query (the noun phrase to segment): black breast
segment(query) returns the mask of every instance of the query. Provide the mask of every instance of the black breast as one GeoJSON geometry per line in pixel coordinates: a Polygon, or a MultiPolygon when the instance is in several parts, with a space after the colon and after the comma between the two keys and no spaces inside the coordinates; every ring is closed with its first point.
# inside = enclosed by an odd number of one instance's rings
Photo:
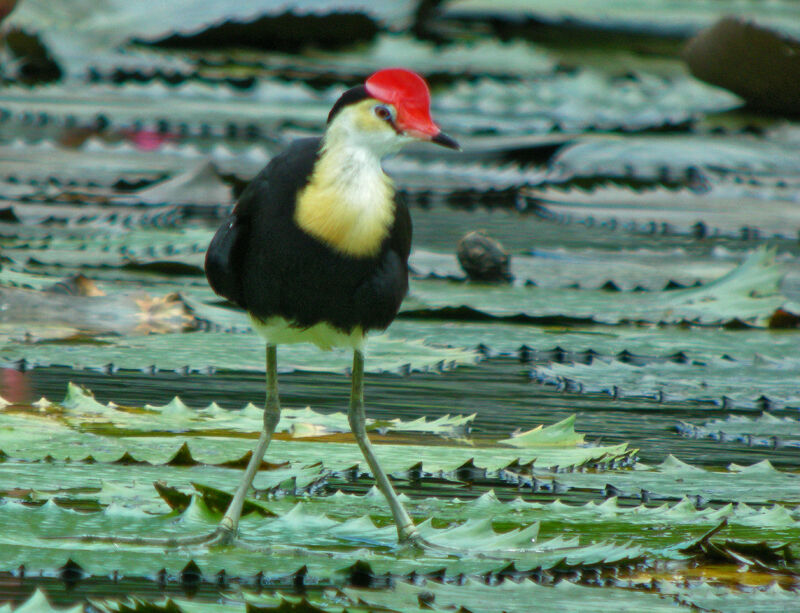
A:
{"type": "Polygon", "coordinates": [[[411,223],[406,205],[396,198],[394,223],[378,254],[372,257],[358,258],[339,253],[297,227],[293,219],[297,193],[307,184],[318,154],[320,139],[303,139],[294,142],[286,151],[273,159],[245,190],[231,215],[215,234],[206,256],[206,274],[213,290],[262,320],[277,314],[304,327],[325,321],[346,332],[360,325],[364,330],[385,328],[394,318],[408,289],[408,259],[411,237],[411,223]]]}

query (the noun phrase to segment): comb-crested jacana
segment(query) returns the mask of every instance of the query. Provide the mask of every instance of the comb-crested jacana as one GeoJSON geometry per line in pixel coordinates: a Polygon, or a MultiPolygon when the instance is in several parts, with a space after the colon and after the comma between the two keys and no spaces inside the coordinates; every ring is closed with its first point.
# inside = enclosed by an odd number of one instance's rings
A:
{"type": "Polygon", "coordinates": [[[414,141],[428,141],[458,150],[458,145],[431,120],[429,88],[423,78],[409,70],[394,68],[377,71],[362,84],[346,91],[331,108],[324,137],[298,139],[268,164],[243,192],[231,214],[215,235],[207,251],[205,269],[210,284],[216,293],[246,310],[255,329],[266,339],[266,373],[267,387],[264,427],[243,478],[212,539],[225,542],[236,536],[243,503],[281,416],[277,384],[277,349],[278,344],[309,342],[323,349],[346,346],[354,351],[349,423],[377,484],[389,503],[400,541],[423,542],[374,453],[366,433],[363,397],[364,344],[368,331],[384,329],[392,322],[408,289],[408,262],[412,233],[410,214],[381,165],[381,159],[414,141]]]}

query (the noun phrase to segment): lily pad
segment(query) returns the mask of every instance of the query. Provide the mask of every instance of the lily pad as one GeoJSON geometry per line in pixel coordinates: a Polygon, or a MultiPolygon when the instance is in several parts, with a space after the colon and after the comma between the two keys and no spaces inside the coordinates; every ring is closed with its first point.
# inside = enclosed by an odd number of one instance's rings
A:
{"type": "Polygon", "coordinates": [[[360,46],[355,50],[332,52],[316,51],[303,55],[248,53],[203,52],[202,57],[210,64],[215,58],[219,64],[235,62],[251,66],[255,63],[265,69],[274,69],[275,65],[281,65],[294,70],[302,70],[348,78],[352,77],[365,78],[370,74],[395,62],[398,57],[402,57],[404,66],[428,76],[440,74],[462,77],[466,66],[471,75],[522,76],[540,76],[550,74],[556,68],[553,61],[543,49],[522,41],[500,42],[489,39],[483,39],[441,46],[419,40],[407,34],[385,33],[377,36],[372,42],[360,46]]]}
{"type": "Polygon", "coordinates": [[[598,590],[564,581],[553,587],[541,586],[528,582],[518,585],[510,581],[491,586],[469,579],[461,585],[452,585],[427,582],[423,585],[413,585],[406,583],[397,583],[392,591],[372,591],[347,588],[343,591],[351,597],[374,607],[398,608],[411,611],[420,610],[419,602],[435,604],[437,608],[448,609],[468,606],[470,611],[522,610],[534,601],[541,610],[555,611],[573,607],[590,608],[606,606],[611,602],[617,611],[676,611],[676,603],[656,595],[640,593],[619,589],[609,593],[609,600],[603,599],[597,600],[598,590]]]}
{"type": "Polygon", "coordinates": [[[695,424],[681,421],[676,427],[683,436],[698,438],[708,438],[714,440],[739,442],[749,445],[776,447],[800,447],[800,421],[791,417],[779,417],[763,412],[758,418],[752,418],[736,415],[730,415],[724,419],[709,420],[701,424],[695,424]]]}
{"type": "Polygon", "coordinates": [[[714,184],[717,177],[733,174],[743,178],[757,180],[762,177],[766,180],[773,176],[798,176],[800,165],[789,153],[790,143],[749,137],[685,135],[679,137],[670,135],[660,136],[643,135],[639,136],[606,136],[590,138],[565,147],[551,161],[547,181],[556,184],[588,179],[595,182],[612,179],[654,184],[669,180],[678,185],[693,185],[702,189],[706,183],[714,184]]]}
{"type": "Polygon", "coordinates": [[[800,227],[800,216],[797,212],[797,187],[794,181],[782,181],[780,186],[753,187],[715,181],[707,191],[684,188],[676,191],[657,187],[653,189],[635,191],[625,187],[599,186],[589,192],[572,189],[565,191],[558,189],[531,189],[527,193],[546,209],[544,214],[561,223],[578,223],[601,228],[610,226],[651,235],[658,232],[684,234],[700,239],[727,237],[749,240],[767,237],[795,238],[800,227]],[[760,212],[758,216],[751,215],[754,208],[760,212]]]}
{"type": "MultiPolygon", "coordinates": [[[[177,396],[168,404],[161,406],[127,407],[123,409],[112,403],[102,404],[96,401],[90,391],[70,383],[65,398],[60,405],[66,410],[60,417],[77,429],[91,429],[94,423],[103,430],[112,427],[119,430],[121,435],[124,431],[212,432],[216,434],[240,432],[259,433],[263,426],[263,409],[250,404],[239,410],[224,409],[215,403],[203,408],[190,408],[177,396]]],[[[293,438],[305,438],[351,431],[347,415],[342,412],[322,414],[308,407],[304,409],[283,408],[276,432],[288,432],[293,438]]],[[[446,436],[465,436],[475,418],[475,414],[468,416],[445,416],[429,420],[424,417],[410,421],[404,421],[398,418],[390,420],[367,419],[367,429],[376,431],[421,432],[446,436]]],[[[569,446],[583,441],[569,441],[569,446]]]]}
{"type": "Polygon", "coordinates": [[[800,29],[793,20],[798,15],[797,6],[788,0],[782,0],[771,4],[767,10],[758,3],[744,3],[733,0],[717,1],[710,5],[703,3],[686,3],[678,1],[660,2],[649,1],[644,3],[628,0],[614,0],[610,2],[594,0],[555,5],[545,0],[455,0],[449,3],[444,15],[451,18],[466,19],[485,19],[489,17],[514,21],[525,19],[538,19],[550,23],[566,25],[578,23],[585,28],[615,30],[667,37],[686,37],[715,22],[722,14],[738,14],[772,25],[786,32],[800,33],[800,29]]]}
{"type": "Polygon", "coordinates": [[[778,288],[782,274],[780,267],[774,260],[774,253],[766,249],[759,249],[731,272],[704,286],[678,291],[629,294],[622,300],[617,294],[597,291],[543,290],[535,287],[499,286],[418,281],[412,284],[410,296],[402,308],[406,315],[433,317],[440,319],[479,319],[500,318],[535,321],[542,323],[597,323],[614,324],[633,322],[716,325],[736,323],[765,328],[774,314],[783,307],[790,312],[800,310],[780,294],[778,288]]]}
{"type": "Polygon", "coordinates": [[[662,362],[638,365],[624,362],[595,360],[591,365],[579,364],[553,364],[535,368],[531,375],[538,382],[587,393],[606,393],[615,397],[640,397],[655,398],[661,401],[686,401],[709,404],[713,407],[732,407],[750,409],[769,407],[800,407],[800,396],[797,392],[798,381],[795,376],[800,365],[791,358],[775,361],[757,357],[752,360],[733,361],[722,358],[693,363],[662,362]]]}
{"type": "Polygon", "coordinates": [[[674,584],[664,585],[664,593],[673,594],[685,602],[697,607],[701,607],[734,613],[746,613],[752,611],[779,611],[784,608],[791,607],[796,600],[797,592],[791,589],[785,589],[776,583],[746,591],[734,590],[722,585],[715,585],[705,581],[690,588],[682,587],[674,584]]]}
{"type": "MultiPolygon", "coordinates": [[[[513,82],[485,78],[456,85],[451,92],[444,91],[437,98],[438,111],[449,118],[464,131],[477,134],[492,133],[519,135],[538,134],[556,131],[571,135],[590,130],[603,131],[624,130],[629,132],[680,126],[692,120],[695,113],[729,110],[742,104],[736,96],[704,85],[679,73],[669,76],[658,76],[641,72],[609,75],[593,68],[586,68],[560,72],[536,79],[523,79],[513,82]]],[[[523,143],[517,143],[517,149],[522,149],[523,143]]]]}
{"type": "Polygon", "coordinates": [[[528,447],[534,447],[544,445],[554,445],[558,446],[579,445],[584,442],[584,436],[575,432],[574,428],[575,414],[557,423],[546,427],[540,426],[531,430],[513,435],[511,438],[499,441],[499,443],[521,448],[528,447]]]}
{"type": "MultiPolygon", "coordinates": [[[[47,3],[34,0],[13,13],[7,21],[7,25],[39,36],[57,59],[64,64],[72,76],[82,78],[91,67],[109,70],[127,65],[141,70],[142,65],[126,60],[127,53],[117,51],[120,46],[135,41],[158,41],[174,35],[193,35],[225,25],[258,24],[260,19],[280,16],[287,12],[285,5],[265,2],[244,6],[234,1],[197,6],[189,2],[177,2],[152,11],[143,12],[115,2],[90,2],[75,0],[64,5],[62,11],[54,14],[47,3]]],[[[292,11],[295,15],[316,16],[334,15],[340,12],[362,15],[397,27],[401,23],[408,25],[414,6],[403,0],[395,0],[378,6],[365,2],[320,3],[312,1],[295,3],[292,11]]],[[[162,59],[155,67],[160,67],[165,63],[162,59]]]]}
{"type": "Polygon", "coordinates": [[[738,470],[718,471],[706,470],[680,462],[666,462],[654,467],[639,466],[637,471],[619,471],[614,474],[571,473],[557,476],[562,488],[590,488],[634,499],[656,500],[662,497],[677,499],[689,497],[702,504],[712,501],[716,503],[741,502],[749,504],[770,504],[775,503],[796,504],[800,499],[800,490],[796,487],[800,480],[797,474],[779,471],[769,466],[769,470],[759,474],[759,471],[745,472],[738,470]]]}
{"type": "MultiPolygon", "coordinates": [[[[214,370],[264,371],[264,340],[251,331],[238,333],[218,332],[176,333],[141,336],[107,337],[105,343],[98,345],[80,343],[70,344],[41,342],[34,344],[25,343],[23,339],[6,343],[0,351],[3,360],[11,361],[23,358],[32,364],[59,364],[79,368],[104,368],[111,364],[113,369],[209,371],[214,370]]],[[[430,345],[419,339],[392,338],[385,335],[376,335],[369,341],[365,366],[368,372],[406,372],[412,370],[440,370],[450,368],[458,364],[472,364],[479,358],[474,348],[462,349],[430,345]]],[[[292,345],[281,348],[279,365],[283,371],[301,370],[321,372],[345,372],[352,364],[352,353],[345,350],[323,352],[310,345],[292,345]]]]}
{"type": "MultiPolygon", "coordinates": [[[[540,287],[561,288],[602,289],[611,291],[654,290],[671,289],[699,284],[717,279],[735,267],[734,260],[726,258],[691,255],[685,253],[648,251],[635,254],[635,259],[630,252],[615,253],[597,249],[574,250],[536,248],[529,254],[512,254],[510,263],[511,271],[517,284],[532,284],[540,287]]],[[[454,254],[446,254],[416,248],[411,254],[410,263],[413,273],[420,278],[439,278],[464,281],[467,277],[454,254]]]]}

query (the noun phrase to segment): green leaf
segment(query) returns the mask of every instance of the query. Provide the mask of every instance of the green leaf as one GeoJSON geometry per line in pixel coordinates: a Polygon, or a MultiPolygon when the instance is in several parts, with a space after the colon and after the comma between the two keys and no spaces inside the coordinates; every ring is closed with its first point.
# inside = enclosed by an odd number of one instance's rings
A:
{"type": "Polygon", "coordinates": [[[541,586],[531,582],[519,584],[509,581],[490,586],[468,578],[463,584],[444,584],[428,581],[423,585],[413,585],[399,581],[391,591],[344,588],[344,592],[355,601],[362,601],[371,605],[412,611],[419,610],[420,601],[429,602],[440,610],[453,610],[460,607],[474,612],[507,611],[523,611],[535,603],[538,610],[547,611],[567,610],[579,608],[587,610],[613,606],[620,611],[677,611],[675,602],[663,599],[657,595],[616,588],[600,589],[580,586],[565,580],[554,586],[541,586]]]}
{"type": "MultiPolygon", "coordinates": [[[[798,187],[792,174],[778,181],[771,177],[763,181],[765,185],[757,187],[725,176],[713,176],[713,180],[701,194],[694,185],[677,189],[655,187],[645,190],[621,186],[598,184],[588,191],[581,189],[564,190],[562,186],[533,188],[528,193],[546,208],[544,215],[562,224],[625,228],[630,231],[650,235],[658,229],[670,234],[680,234],[695,238],[728,237],[738,239],[751,236],[778,237],[792,240],[800,218],[793,195],[798,187]],[[760,213],[756,218],[748,213],[756,208],[760,213]],[[771,197],[765,197],[768,189],[771,197]]],[[[681,174],[677,173],[676,181],[680,180],[681,174]]]]}
{"type": "Polygon", "coordinates": [[[677,177],[680,182],[688,182],[693,172],[700,174],[692,180],[715,182],[716,176],[730,174],[768,178],[774,175],[796,176],[800,168],[800,164],[788,155],[789,143],[755,138],[697,135],[643,135],[639,136],[605,136],[589,138],[566,147],[553,158],[547,180],[553,184],[589,178],[596,182],[600,178],[652,183],[662,183],[664,175],[677,177]]]}
{"type": "MultiPolygon", "coordinates": [[[[543,288],[622,290],[653,291],[710,282],[731,271],[737,265],[733,258],[713,258],[696,254],[642,253],[619,253],[590,249],[573,250],[553,249],[539,246],[529,254],[513,253],[509,266],[517,284],[531,283],[543,288]]],[[[409,263],[416,278],[440,278],[465,281],[467,277],[459,264],[455,253],[442,253],[416,248],[411,254],[409,263]]]]}
{"type": "Polygon", "coordinates": [[[575,416],[574,414],[556,423],[546,427],[539,426],[531,430],[514,435],[511,438],[498,441],[498,443],[516,447],[535,447],[543,445],[568,446],[579,445],[583,444],[584,436],[575,432],[574,428],[575,416]]]}
{"type": "Polygon", "coordinates": [[[777,582],[771,582],[767,585],[744,590],[703,581],[688,586],[677,583],[664,583],[660,589],[665,595],[674,595],[687,604],[704,609],[724,611],[732,613],[749,613],[753,611],[773,611],[790,610],[796,602],[797,592],[792,589],[785,589],[777,582]]]}
{"type": "MultiPolygon", "coordinates": [[[[14,341],[3,346],[2,355],[5,360],[25,359],[36,364],[66,365],[78,368],[100,368],[109,364],[118,368],[142,370],[150,369],[204,371],[215,369],[264,372],[264,340],[252,332],[232,333],[216,332],[172,333],[145,336],[106,337],[107,344],[99,346],[40,342],[35,345],[14,341]]],[[[440,370],[459,364],[471,364],[477,360],[478,354],[472,348],[466,349],[431,345],[420,339],[393,338],[386,335],[376,335],[371,338],[366,350],[366,368],[368,372],[401,372],[409,370],[440,370]]],[[[352,365],[352,353],[342,349],[324,352],[311,345],[298,344],[280,347],[279,363],[282,370],[302,370],[314,372],[343,372],[352,365]]]]}
{"type": "Polygon", "coordinates": [[[553,364],[534,367],[532,375],[537,382],[563,389],[576,390],[586,393],[605,393],[617,398],[654,398],[664,402],[678,401],[706,404],[708,408],[731,407],[748,409],[790,407],[796,406],[800,400],[798,393],[798,362],[792,358],[775,361],[757,357],[750,361],[715,358],[700,362],[680,363],[659,361],[642,364],[633,364],[616,360],[608,361],[596,359],[590,364],[553,364]]]}
{"type": "MultiPolygon", "coordinates": [[[[69,382],[66,396],[61,405],[65,410],[61,417],[69,424],[84,431],[91,430],[93,426],[106,431],[111,427],[122,430],[157,432],[162,431],[171,433],[201,431],[220,433],[225,431],[259,433],[263,427],[263,409],[250,404],[237,411],[224,409],[215,403],[203,408],[190,408],[177,396],[168,404],[161,406],[146,404],[143,408],[133,407],[120,407],[114,403],[102,404],[96,401],[91,391],[69,382]]],[[[304,438],[351,431],[347,415],[342,412],[323,414],[308,408],[302,409],[283,408],[276,432],[289,432],[293,438],[304,438]]],[[[467,416],[452,416],[448,414],[435,419],[423,417],[406,422],[398,418],[387,420],[367,419],[367,430],[409,432],[421,432],[446,436],[460,436],[465,435],[475,418],[475,414],[467,416]]]]}
{"type": "Polygon", "coordinates": [[[715,504],[731,502],[770,504],[776,503],[793,504],[800,502],[800,477],[792,472],[776,470],[770,466],[770,470],[742,470],[735,467],[724,471],[704,469],[673,460],[654,467],[639,464],[633,472],[624,470],[594,474],[574,472],[556,475],[561,488],[591,489],[599,492],[608,491],[608,486],[613,486],[619,496],[638,500],[671,498],[678,499],[689,496],[699,499],[701,505],[713,500],[715,504]]]}
{"type": "Polygon", "coordinates": [[[755,251],[736,269],[711,283],[695,288],[665,292],[645,292],[621,296],[617,293],[590,291],[545,289],[529,287],[447,283],[439,281],[417,281],[412,283],[411,294],[402,309],[408,315],[434,317],[439,319],[492,317],[530,320],[542,323],[601,323],[610,324],[645,322],[668,324],[687,323],[705,325],[717,325],[735,323],[765,328],[773,314],[781,307],[791,312],[800,310],[779,293],[778,286],[782,273],[772,250],[762,248],[755,251]]]}
{"type": "Polygon", "coordinates": [[[702,364],[728,356],[727,361],[768,364],[786,359],[796,345],[797,337],[793,331],[752,329],[740,330],[694,327],[690,328],[668,327],[615,326],[611,328],[568,326],[539,326],[505,323],[499,321],[483,322],[433,321],[402,319],[395,322],[387,333],[394,338],[416,338],[424,336],[429,343],[467,347],[481,346],[483,351],[492,357],[499,355],[519,355],[522,347],[535,357],[546,360],[558,355],[562,361],[584,362],[588,355],[597,356],[600,365],[607,358],[620,357],[636,363],[671,361],[702,364]]]}
{"type": "Polygon", "coordinates": [[[683,421],[679,422],[677,429],[683,436],[697,438],[705,438],[744,443],[748,445],[773,446],[779,444],[785,447],[800,447],[800,421],[791,417],[779,417],[766,413],[762,413],[758,418],[752,418],[736,415],[729,415],[724,419],[709,420],[699,425],[683,421]]]}
{"type": "Polygon", "coordinates": [[[685,38],[714,23],[721,15],[734,14],[753,19],[785,33],[800,37],[800,27],[795,20],[798,14],[797,5],[789,0],[780,0],[765,7],[756,2],[739,2],[735,0],[717,0],[713,5],[675,1],[639,3],[634,0],[587,0],[572,4],[553,4],[545,0],[453,0],[447,4],[444,13],[445,17],[472,18],[485,22],[489,17],[519,22],[524,19],[538,19],[547,23],[570,25],[591,31],[595,29],[617,31],[636,32],[650,36],[661,36],[685,38]]]}
{"type": "MultiPolygon", "coordinates": [[[[53,606],[47,596],[44,590],[37,588],[26,601],[13,608],[14,613],[53,613],[57,612],[72,613],[81,613],[85,610],[81,604],[65,607],[53,606]]],[[[7,604],[0,608],[0,612],[5,613],[10,613],[13,609],[7,604]]]]}

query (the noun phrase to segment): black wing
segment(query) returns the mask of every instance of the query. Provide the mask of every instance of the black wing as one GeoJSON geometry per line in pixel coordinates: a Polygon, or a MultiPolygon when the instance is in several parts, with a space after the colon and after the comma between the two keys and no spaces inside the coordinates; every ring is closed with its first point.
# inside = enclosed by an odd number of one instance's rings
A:
{"type": "Polygon", "coordinates": [[[267,165],[242,193],[232,213],[218,230],[210,243],[205,260],[205,271],[210,285],[216,293],[248,310],[244,273],[248,262],[247,254],[260,226],[292,216],[297,192],[305,186],[312,171],[319,150],[320,138],[307,138],[295,141],[283,152],[271,160],[267,165]]]}

